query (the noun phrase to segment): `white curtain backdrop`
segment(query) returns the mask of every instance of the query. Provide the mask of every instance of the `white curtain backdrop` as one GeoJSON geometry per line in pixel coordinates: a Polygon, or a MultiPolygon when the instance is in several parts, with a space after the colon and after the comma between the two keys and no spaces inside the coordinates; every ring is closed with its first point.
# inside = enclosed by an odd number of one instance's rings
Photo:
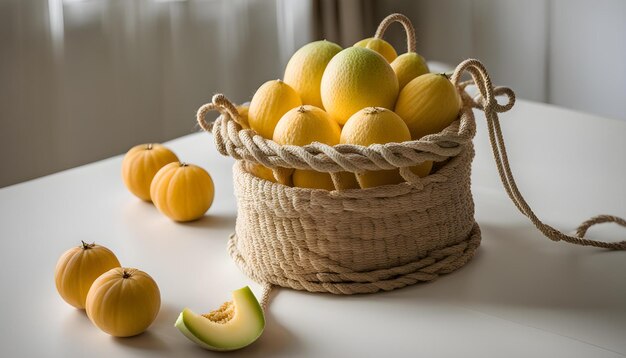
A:
{"type": "MultiPolygon", "coordinates": [[[[5,163],[0,173],[0,187],[125,152],[132,145],[145,142],[160,142],[196,131],[194,111],[218,90],[238,102],[248,101],[261,82],[282,77],[284,65],[295,50],[313,39],[313,0],[0,0],[0,162],[5,163]]],[[[374,24],[390,13],[398,11],[407,14],[416,24],[419,51],[429,59],[454,65],[469,57],[478,57],[486,64],[496,83],[513,87],[520,97],[626,120],[626,1],[614,0],[397,0],[369,1],[374,8],[373,18],[363,23],[374,24]]],[[[388,31],[389,39],[401,53],[405,46],[401,29],[398,25],[388,31]]],[[[358,0],[340,4],[358,5],[358,0]]]]}
{"type": "Polygon", "coordinates": [[[284,65],[297,44],[307,42],[311,34],[306,31],[310,2],[258,0],[199,0],[177,1],[133,0],[1,0],[0,8],[0,160],[9,169],[0,171],[0,187],[125,152],[130,146],[145,142],[160,142],[196,131],[195,110],[219,91],[237,101],[248,101],[257,87],[265,81],[281,77],[284,65]]]}
{"type": "MultiPolygon", "coordinates": [[[[512,86],[521,98],[544,102],[626,121],[626,1],[616,0],[421,0],[414,1],[389,0],[377,2],[376,14],[379,19],[392,12],[398,11],[407,14],[415,23],[418,36],[418,48],[427,59],[441,61],[454,65],[469,57],[476,57],[484,62],[497,83],[512,86]]],[[[393,39],[394,45],[403,48],[400,29],[396,27],[393,39]]]]}

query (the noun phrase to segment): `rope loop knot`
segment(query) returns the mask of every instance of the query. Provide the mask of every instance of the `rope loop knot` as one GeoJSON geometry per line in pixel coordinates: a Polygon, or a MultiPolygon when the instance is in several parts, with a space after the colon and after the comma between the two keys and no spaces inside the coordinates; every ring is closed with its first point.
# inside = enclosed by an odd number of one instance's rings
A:
{"type": "Polygon", "coordinates": [[[459,64],[453,74],[451,80],[459,89],[464,105],[482,110],[486,116],[490,141],[499,175],[508,195],[521,213],[528,217],[538,230],[551,240],[556,242],[563,241],[578,245],[589,246],[618,250],[626,250],[626,241],[614,242],[604,242],[584,238],[587,231],[591,226],[602,223],[613,222],[626,227],[626,220],[610,215],[599,215],[584,222],[578,228],[575,236],[567,235],[549,225],[542,222],[535,214],[523,197],[518,188],[511,170],[498,116],[498,113],[502,113],[511,109],[515,102],[515,94],[509,87],[494,87],[487,71],[482,63],[475,59],[468,59],[459,64]],[[477,87],[479,94],[473,98],[468,95],[464,88],[472,84],[477,87]],[[496,96],[506,95],[508,101],[504,104],[498,103],[496,96]],[[461,78],[467,71],[473,80],[461,82],[461,78]]]}
{"type": "Polygon", "coordinates": [[[494,87],[490,77],[485,67],[479,60],[473,59],[467,59],[457,66],[451,78],[452,83],[456,85],[464,99],[464,103],[468,104],[472,107],[488,112],[493,112],[502,113],[510,110],[515,103],[516,96],[513,90],[507,87],[494,87]],[[465,88],[469,85],[476,85],[479,94],[473,98],[466,93],[465,88]],[[461,82],[460,79],[467,72],[471,75],[472,80],[461,82]],[[496,98],[498,96],[506,96],[507,100],[505,104],[499,104],[496,98]]]}

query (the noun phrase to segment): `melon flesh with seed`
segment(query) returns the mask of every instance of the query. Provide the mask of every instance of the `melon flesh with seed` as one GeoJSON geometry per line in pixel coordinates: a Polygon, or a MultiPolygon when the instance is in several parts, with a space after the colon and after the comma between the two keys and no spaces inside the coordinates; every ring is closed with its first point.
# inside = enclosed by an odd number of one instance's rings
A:
{"type": "Polygon", "coordinates": [[[232,293],[233,300],[225,303],[218,310],[202,315],[197,314],[187,308],[183,310],[176,321],[175,325],[185,336],[205,349],[217,351],[230,351],[245,347],[252,343],[262,334],[265,324],[263,310],[251,290],[247,286],[232,293]]]}

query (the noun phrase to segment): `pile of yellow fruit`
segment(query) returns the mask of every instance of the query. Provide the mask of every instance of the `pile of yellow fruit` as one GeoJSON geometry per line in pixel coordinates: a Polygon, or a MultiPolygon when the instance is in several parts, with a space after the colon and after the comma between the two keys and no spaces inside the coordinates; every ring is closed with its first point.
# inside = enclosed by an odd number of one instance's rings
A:
{"type": "MultiPolygon", "coordinates": [[[[416,140],[426,135],[439,132],[452,123],[458,116],[461,105],[459,93],[446,75],[430,73],[423,57],[414,52],[408,52],[398,56],[392,45],[380,38],[370,38],[357,42],[354,46],[344,49],[334,43],[324,40],[306,44],[293,55],[287,64],[283,80],[274,80],[264,83],[255,93],[248,107],[238,106],[242,125],[255,130],[258,134],[279,144],[303,146],[316,142],[332,145],[341,144],[368,145],[416,140]]],[[[404,180],[397,169],[358,173],[340,173],[342,182],[347,183],[349,188],[366,188],[400,183],[404,180]]],[[[307,170],[294,170],[287,181],[281,176],[280,183],[298,187],[334,190],[334,184],[329,174],[307,170]]],[[[246,169],[258,177],[278,182],[271,169],[255,163],[246,163],[246,169]]],[[[431,170],[433,162],[424,162],[410,169],[417,175],[424,178],[431,170]]]]}

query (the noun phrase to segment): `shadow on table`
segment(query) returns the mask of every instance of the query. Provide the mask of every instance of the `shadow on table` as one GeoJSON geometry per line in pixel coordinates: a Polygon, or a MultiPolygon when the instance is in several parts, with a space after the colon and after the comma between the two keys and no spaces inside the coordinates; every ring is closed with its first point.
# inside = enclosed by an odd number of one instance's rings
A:
{"type": "Polygon", "coordinates": [[[195,221],[179,223],[178,224],[188,227],[193,228],[199,228],[203,229],[207,228],[216,229],[230,229],[234,231],[236,218],[236,212],[231,215],[225,214],[211,214],[209,213],[195,221]]]}
{"type": "Polygon", "coordinates": [[[278,355],[283,356],[297,356],[298,350],[300,343],[298,337],[294,335],[279,322],[272,313],[271,308],[265,312],[266,324],[265,330],[259,339],[251,345],[238,351],[242,356],[249,357],[270,357],[278,355]]]}
{"type": "Polygon", "coordinates": [[[162,304],[159,313],[157,317],[151,326],[157,328],[162,326],[173,327],[176,320],[182,310],[182,307],[174,307],[169,304],[162,304]]]}
{"type": "Polygon", "coordinates": [[[117,344],[130,348],[148,351],[163,351],[167,349],[167,345],[163,339],[159,337],[159,332],[163,331],[168,333],[175,332],[174,323],[179,312],[180,311],[168,304],[162,304],[159,313],[157,317],[148,330],[141,334],[136,336],[123,338],[117,337],[112,337],[113,341],[117,344]]]}
{"type": "Polygon", "coordinates": [[[537,309],[578,310],[615,312],[616,309],[622,310],[623,304],[620,300],[620,295],[611,293],[623,286],[623,280],[619,274],[612,274],[611,267],[622,267],[617,264],[623,257],[623,253],[594,248],[574,246],[566,243],[546,242],[546,238],[530,224],[504,227],[481,223],[483,241],[474,258],[464,267],[453,273],[440,277],[434,282],[416,285],[380,295],[384,300],[405,301],[409,305],[419,305],[419,301],[431,301],[462,306],[513,306],[537,309]]]}
{"type": "Polygon", "coordinates": [[[140,227],[143,225],[153,227],[156,225],[163,225],[172,223],[184,227],[195,229],[195,228],[206,229],[229,229],[234,231],[235,223],[237,212],[223,212],[215,213],[213,208],[209,209],[205,215],[196,220],[188,222],[177,222],[173,221],[158,211],[152,203],[147,202],[134,198],[130,198],[124,203],[122,215],[122,219],[132,227],[140,227]]]}
{"type": "Polygon", "coordinates": [[[164,351],[167,347],[166,343],[159,337],[156,334],[149,330],[147,331],[139,335],[131,337],[111,337],[114,342],[125,347],[139,350],[152,351],[164,351]]]}

